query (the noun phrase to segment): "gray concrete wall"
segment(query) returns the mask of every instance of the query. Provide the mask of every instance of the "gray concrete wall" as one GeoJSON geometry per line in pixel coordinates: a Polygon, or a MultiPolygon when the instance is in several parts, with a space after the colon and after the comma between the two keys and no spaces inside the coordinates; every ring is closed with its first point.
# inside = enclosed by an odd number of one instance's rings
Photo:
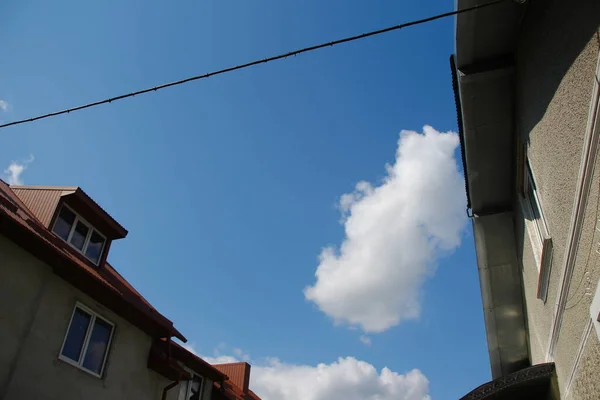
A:
{"type": "Polygon", "coordinates": [[[24,338],[28,336],[41,300],[41,295],[45,289],[51,276],[50,268],[41,267],[39,262],[34,257],[29,257],[19,248],[0,235],[0,344],[0,399],[3,399],[19,355],[23,350],[24,338]]]}
{"type": "Polygon", "coordinates": [[[166,400],[178,400],[179,398],[180,392],[182,388],[186,383],[187,382],[181,382],[181,383],[171,389],[167,392],[167,395],[166,400]]]}
{"type": "Polygon", "coordinates": [[[33,399],[54,399],[58,400],[93,399],[159,399],[163,388],[170,383],[167,379],[147,368],[147,359],[152,339],[146,334],[52,273],[49,267],[0,235],[0,344],[0,396],[2,400],[33,399]],[[115,330],[104,373],[101,379],[58,359],[59,354],[76,300],[80,302],[115,324],[115,330]]]}
{"type": "MultiPolygon", "coordinates": [[[[529,3],[516,57],[517,95],[516,129],[528,146],[528,156],[535,175],[541,202],[553,243],[552,267],[546,304],[536,298],[538,274],[528,236],[524,229],[522,216],[518,216],[516,221],[517,239],[523,270],[524,293],[527,309],[531,358],[533,363],[544,362],[548,345],[567,242],[577,183],[599,48],[597,33],[600,23],[600,2],[589,0],[562,0],[546,1],[534,0],[529,3]]],[[[554,356],[561,393],[569,382],[584,330],[588,322],[591,297],[586,292],[594,292],[600,273],[600,265],[596,259],[599,254],[591,254],[590,250],[599,239],[595,234],[599,176],[597,167],[593,187],[585,213],[584,229],[579,248],[568,303],[554,356]]],[[[585,379],[577,379],[578,385],[585,384],[585,379]]],[[[596,379],[600,374],[600,368],[596,368],[596,379]]]]}

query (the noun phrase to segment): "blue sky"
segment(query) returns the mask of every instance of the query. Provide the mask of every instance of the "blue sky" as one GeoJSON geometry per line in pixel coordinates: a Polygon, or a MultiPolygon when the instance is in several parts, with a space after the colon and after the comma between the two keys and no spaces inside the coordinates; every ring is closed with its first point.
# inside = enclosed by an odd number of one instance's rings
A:
{"type": "MultiPolygon", "coordinates": [[[[214,356],[244,352],[257,366],[272,356],[285,366],[332,364],[340,357],[349,357],[402,374],[417,368],[429,381],[428,394],[435,399],[454,399],[490,378],[478,280],[470,224],[463,220],[462,244],[433,252],[435,256],[415,282],[419,316],[375,332],[360,324],[334,323],[331,315],[350,315],[324,294],[316,301],[306,300],[304,288],[315,284],[320,252],[328,245],[338,250],[346,238],[339,208],[340,196],[352,192],[359,181],[368,181],[377,189],[387,177],[386,164],[394,165],[400,130],[422,131],[424,124],[443,132],[457,129],[448,58],[453,50],[453,19],[447,19],[208,79],[81,112],[1,130],[0,167],[34,158],[20,176],[27,185],[79,185],[130,231],[127,238],[112,245],[109,261],[185,334],[200,354],[214,356]],[[360,339],[365,333],[372,343],[366,346],[360,339]]],[[[273,0],[145,2],[132,0],[95,2],[23,0],[0,3],[0,36],[4,56],[0,66],[0,97],[7,105],[0,118],[5,122],[61,109],[295,49],[451,10],[453,1],[320,1],[286,2],[273,0]]],[[[465,209],[425,191],[426,205],[463,214],[465,209]]],[[[397,248],[409,250],[408,236],[398,237],[397,248]]],[[[409,186],[399,191],[410,197],[409,186]]]]}

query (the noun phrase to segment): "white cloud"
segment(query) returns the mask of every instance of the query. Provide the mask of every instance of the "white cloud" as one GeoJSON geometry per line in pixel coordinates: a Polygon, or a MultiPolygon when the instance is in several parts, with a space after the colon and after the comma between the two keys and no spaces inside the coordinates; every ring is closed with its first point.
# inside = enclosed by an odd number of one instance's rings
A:
{"type": "Polygon", "coordinates": [[[428,393],[428,380],[420,371],[415,369],[405,374],[399,374],[384,367],[379,373],[374,366],[366,362],[357,360],[351,357],[346,357],[329,364],[319,364],[315,366],[285,364],[272,359],[270,365],[253,367],[251,375],[251,388],[264,400],[328,400],[332,399],[357,400],[430,400],[428,393]]]}
{"type": "Polygon", "coordinates": [[[372,341],[369,337],[365,335],[361,335],[360,338],[359,338],[362,343],[370,347],[372,345],[372,341]]]}
{"type": "Polygon", "coordinates": [[[233,351],[236,357],[244,361],[249,361],[250,359],[250,355],[245,353],[240,349],[238,348],[234,348],[233,351]]]}
{"type": "Polygon", "coordinates": [[[193,342],[183,343],[179,342],[179,343],[182,347],[195,355],[199,355],[198,354],[195,348],[195,343],[193,342]]]}
{"type": "Polygon", "coordinates": [[[4,111],[4,112],[8,110],[8,106],[9,106],[7,102],[1,99],[0,100],[0,110],[4,111]]]}
{"type": "Polygon", "coordinates": [[[241,362],[241,360],[233,356],[225,355],[214,356],[216,357],[206,356],[199,356],[206,361],[211,364],[221,364],[232,363],[241,362]]]}
{"type": "Polygon", "coordinates": [[[33,155],[30,155],[29,158],[21,162],[14,161],[10,163],[8,167],[4,171],[4,177],[8,184],[13,185],[22,185],[23,181],[21,176],[24,171],[30,163],[34,161],[33,155]]]}
{"type": "MultiPolygon", "coordinates": [[[[404,374],[399,374],[385,367],[379,372],[372,364],[349,357],[345,357],[329,364],[321,363],[315,366],[305,365],[286,364],[275,358],[267,358],[261,363],[253,363],[251,371],[251,379],[250,388],[264,400],[420,400],[431,400],[429,394],[429,381],[419,370],[414,369],[404,374]]],[[[217,357],[201,357],[212,364],[237,362],[241,359],[231,356],[221,355],[217,357]]]]}
{"type": "Polygon", "coordinates": [[[434,272],[436,260],[443,254],[459,247],[462,231],[466,223],[463,179],[453,156],[460,140],[454,132],[440,133],[429,126],[424,126],[424,135],[413,131],[401,131],[398,143],[395,164],[387,166],[387,175],[379,187],[366,182],[359,182],[353,192],[341,196],[339,205],[345,230],[345,238],[339,249],[330,246],[323,249],[315,275],[316,282],[304,290],[305,298],[312,301],[336,322],[360,327],[366,332],[381,332],[405,320],[417,318],[420,314],[420,292],[423,281],[434,272]]]}

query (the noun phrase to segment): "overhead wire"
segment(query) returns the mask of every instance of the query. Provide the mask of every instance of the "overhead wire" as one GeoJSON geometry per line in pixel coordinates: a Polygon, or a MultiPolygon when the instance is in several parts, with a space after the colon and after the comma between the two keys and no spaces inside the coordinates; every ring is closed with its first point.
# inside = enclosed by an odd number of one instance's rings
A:
{"type": "Polygon", "coordinates": [[[153,87],[120,95],[102,100],[33,117],[0,124],[0,128],[4,128],[44,119],[85,109],[152,92],[202,79],[251,67],[260,64],[266,63],[309,52],[324,48],[354,41],[409,27],[426,23],[440,19],[489,7],[505,2],[510,0],[496,0],[491,2],[440,14],[429,17],[400,24],[377,30],[304,48],[235,66],[226,68],[203,74],[163,84],[153,87]]]}

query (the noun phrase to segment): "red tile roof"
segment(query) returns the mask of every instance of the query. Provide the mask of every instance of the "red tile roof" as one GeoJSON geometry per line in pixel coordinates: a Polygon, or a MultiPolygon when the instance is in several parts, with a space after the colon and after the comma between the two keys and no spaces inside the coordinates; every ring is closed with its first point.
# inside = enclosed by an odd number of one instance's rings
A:
{"type": "Polygon", "coordinates": [[[63,278],[141,329],[154,337],[169,337],[174,336],[185,342],[185,337],[175,329],[172,323],[155,309],[108,263],[100,267],[94,265],[47,229],[34,215],[5,182],[0,179],[0,233],[4,235],[23,248],[52,267],[55,273],[63,278]]]}

